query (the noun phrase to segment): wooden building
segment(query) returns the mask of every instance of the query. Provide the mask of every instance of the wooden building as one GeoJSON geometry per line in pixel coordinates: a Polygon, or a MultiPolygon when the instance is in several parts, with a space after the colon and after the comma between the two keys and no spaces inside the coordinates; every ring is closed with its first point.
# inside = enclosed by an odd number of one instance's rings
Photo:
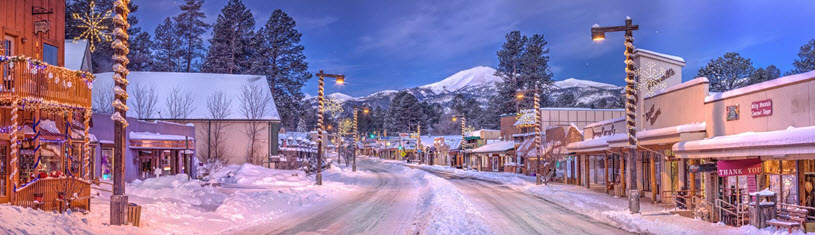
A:
{"type": "Polygon", "coordinates": [[[88,131],[91,112],[91,92],[90,85],[94,79],[93,74],[64,68],[64,37],[65,1],[0,0],[0,73],[3,77],[0,81],[0,203],[10,203],[20,206],[38,208],[45,210],[64,210],[70,208],[88,211],[90,204],[90,184],[87,180],[90,174],[89,143],[88,131]]]}

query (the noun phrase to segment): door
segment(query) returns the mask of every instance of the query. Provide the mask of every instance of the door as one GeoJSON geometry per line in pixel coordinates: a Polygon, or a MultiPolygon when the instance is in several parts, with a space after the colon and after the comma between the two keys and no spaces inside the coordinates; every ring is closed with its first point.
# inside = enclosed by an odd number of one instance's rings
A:
{"type": "Polygon", "coordinates": [[[9,201],[9,196],[11,188],[11,184],[9,182],[9,172],[10,170],[8,164],[8,150],[9,150],[8,146],[0,145],[0,203],[5,203],[9,201]]]}

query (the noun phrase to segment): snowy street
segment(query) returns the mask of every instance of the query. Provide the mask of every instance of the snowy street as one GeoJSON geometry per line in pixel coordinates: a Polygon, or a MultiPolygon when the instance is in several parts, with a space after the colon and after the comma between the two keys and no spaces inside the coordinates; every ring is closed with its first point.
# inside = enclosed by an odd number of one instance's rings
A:
{"type": "Polygon", "coordinates": [[[278,221],[273,221],[233,232],[236,234],[287,234],[310,233],[333,234],[356,234],[360,233],[375,234],[403,234],[409,232],[417,203],[417,187],[408,176],[404,174],[404,169],[400,167],[390,167],[374,161],[358,159],[358,171],[371,171],[376,177],[376,181],[360,190],[356,194],[334,200],[326,205],[285,216],[285,218],[278,221]]]}
{"type": "Polygon", "coordinates": [[[568,210],[561,206],[534,196],[517,191],[499,182],[466,176],[455,175],[448,172],[436,170],[429,168],[420,168],[444,178],[453,183],[463,194],[482,214],[489,215],[488,223],[492,231],[501,234],[630,234],[630,233],[568,210]]]}

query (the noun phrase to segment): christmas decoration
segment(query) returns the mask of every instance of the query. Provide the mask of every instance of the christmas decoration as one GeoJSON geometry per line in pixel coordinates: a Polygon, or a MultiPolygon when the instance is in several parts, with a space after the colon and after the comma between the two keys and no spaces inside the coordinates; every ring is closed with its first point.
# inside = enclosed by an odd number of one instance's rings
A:
{"type": "Polygon", "coordinates": [[[644,91],[646,97],[663,91],[667,88],[666,84],[663,82],[668,76],[669,78],[668,74],[672,74],[672,69],[670,72],[666,69],[661,67],[656,68],[655,63],[650,61],[645,64],[645,68],[637,68],[635,72],[638,81],[640,81],[636,83],[637,90],[644,91]]]}
{"type": "Polygon", "coordinates": [[[111,15],[111,11],[107,11],[103,13],[97,12],[95,8],[95,1],[90,1],[88,12],[86,12],[82,15],[75,13],[72,14],[73,20],[81,21],[77,27],[84,30],[80,35],[74,38],[74,43],[81,39],[87,39],[90,47],[91,52],[94,52],[96,48],[95,44],[112,40],[110,36],[107,32],[108,28],[103,22],[111,15]]]}

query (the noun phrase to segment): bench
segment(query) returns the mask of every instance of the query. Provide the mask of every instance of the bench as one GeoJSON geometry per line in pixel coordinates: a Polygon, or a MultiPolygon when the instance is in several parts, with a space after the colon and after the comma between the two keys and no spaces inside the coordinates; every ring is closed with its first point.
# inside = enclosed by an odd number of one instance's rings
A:
{"type": "Polygon", "coordinates": [[[805,209],[791,207],[782,205],[777,212],[777,218],[767,221],[767,225],[774,226],[779,229],[782,227],[787,228],[789,233],[792,233],[793,229],[797,229],[805,232],[804,224],[805,225],[807,218],[807,210],[805,209]]]}

